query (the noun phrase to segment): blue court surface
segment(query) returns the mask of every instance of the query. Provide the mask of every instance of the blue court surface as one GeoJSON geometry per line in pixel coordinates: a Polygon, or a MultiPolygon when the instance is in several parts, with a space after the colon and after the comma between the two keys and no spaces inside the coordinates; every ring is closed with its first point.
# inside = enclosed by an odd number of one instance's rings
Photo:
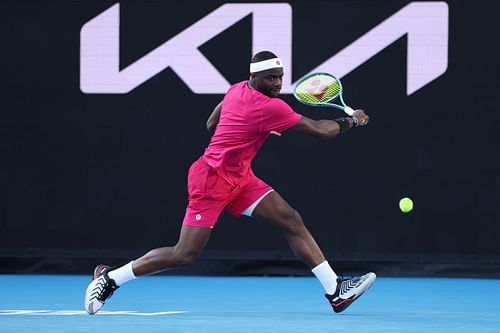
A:
{"type": "Polygon", "coordinates": [[[156,276],[139,279],[128,283],[118,290],[98,315],[88,316],[83,310],[84,293],[90,276],[0,275],[0,332],[115,332],[119,333],[146,332],[367,332],[427,332],[452,333],[461,332],[500,332],[500,280],[477,279],[421,278],[378,278],[373,287],[342,314],[334,314],[326,300],[319,282],[314,277],[220,277],[156,276]]]}

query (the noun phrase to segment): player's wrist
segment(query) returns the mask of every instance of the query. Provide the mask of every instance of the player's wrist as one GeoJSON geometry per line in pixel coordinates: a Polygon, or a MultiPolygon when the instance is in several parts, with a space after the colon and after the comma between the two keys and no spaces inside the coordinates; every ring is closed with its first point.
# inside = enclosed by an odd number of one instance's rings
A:
{"type": "Polygon", "coordinates": [[[340,128],[340,134],[343,134],[353,127],[354,127],[354,122],[352,118],[353,117],[344,117],[340,118],[334,119],[335,123],[336,121],[340,128]]]}

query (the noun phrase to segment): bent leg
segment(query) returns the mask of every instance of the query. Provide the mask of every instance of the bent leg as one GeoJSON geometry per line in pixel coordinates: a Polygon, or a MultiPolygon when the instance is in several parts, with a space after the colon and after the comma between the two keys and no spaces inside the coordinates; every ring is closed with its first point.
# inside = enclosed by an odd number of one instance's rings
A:
{"type": "Polygon", "coordinates": [[[148,275],[160,272],[168,269],[186,265],[198,258],[208,241],[212,229],[207,227],[191,227],[183,225],[181,231],[178,243],[172,247],[164,247],[151,250],[143,256],[133,262],[133,273],[137,276],[148,275]]]}
{"type": "Polygon", "coordinates": [[[253,212],[252,216],[259,217],[270,221],[281,228],[284,232],[287,240],[292,250],[298,258],[305,262],[311,269],[325,261],[325,257],[313,237],[305,226],[299,213],[290,206],[276,191],[271,192],[262,199],[253,212]]]}

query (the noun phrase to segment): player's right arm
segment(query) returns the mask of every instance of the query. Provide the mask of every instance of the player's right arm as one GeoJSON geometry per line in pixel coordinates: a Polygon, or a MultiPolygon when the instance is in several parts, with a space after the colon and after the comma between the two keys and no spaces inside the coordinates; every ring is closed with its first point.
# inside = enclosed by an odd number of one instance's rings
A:
{"type": "MultiPolygon", "coordinates": [[[[329,139],[334,137],[341,133],[341,127],[339,123],[342,119],[347,122],[345,126],[348,126],[347,129],[351,128],[355,126],[353,119],[350,117],[341,118],[338,120],[314,120],[304,116],[291,128],[296,131],[323,139],[329,139]]],[[[369,118],[362,110],[356,110],[354,116],[360,121],[369,118]]]]}
{"type": "Polygon", "coordinates": [[[216,127],[219,121],[222,107],[222,100],[214,109],[208,119],[206,123],[207,130],[210,131],[214,130],[216,127]]]}

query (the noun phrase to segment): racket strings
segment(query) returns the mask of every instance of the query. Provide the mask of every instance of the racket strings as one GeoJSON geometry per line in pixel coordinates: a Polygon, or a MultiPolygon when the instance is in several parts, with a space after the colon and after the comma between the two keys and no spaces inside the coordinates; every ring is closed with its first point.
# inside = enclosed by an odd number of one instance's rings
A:
{"type": "Polygon", "coordinates": [[[317,104],[327,102],[338,96],[341,90],[341,87],[339,81],[332,77],[324,75],[318,75],[309,78],[300,84],[296,86],[295,91],[296,96],[301,100],[307,103],[313,104],[317,104]]]}

